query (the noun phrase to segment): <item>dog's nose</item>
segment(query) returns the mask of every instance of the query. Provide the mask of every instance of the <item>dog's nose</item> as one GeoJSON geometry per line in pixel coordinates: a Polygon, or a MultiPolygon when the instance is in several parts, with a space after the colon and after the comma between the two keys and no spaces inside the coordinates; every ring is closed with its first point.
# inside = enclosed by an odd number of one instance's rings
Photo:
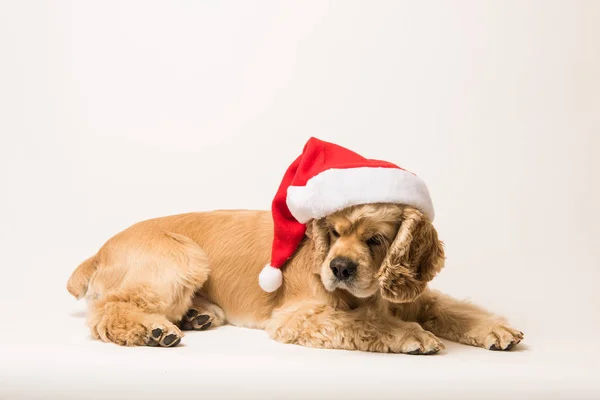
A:
{"type": "Polygon", "coordinates": [[[343,281],[347,280],[355,274],[357,269],[357,264],[353,261],[348,258],[342,257],[335,257],[330,263],[330,268],[333,273],[338,279],[343,281]]]}

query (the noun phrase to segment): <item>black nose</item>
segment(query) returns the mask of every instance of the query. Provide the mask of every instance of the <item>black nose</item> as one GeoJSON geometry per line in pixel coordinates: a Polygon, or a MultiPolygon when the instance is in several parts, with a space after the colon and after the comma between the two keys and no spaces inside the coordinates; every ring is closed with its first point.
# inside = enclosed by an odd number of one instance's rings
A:
{"type": "Polygon", "coordinates": [[[355,274],[357,269],[357,264],[353,261],[348,258],[342,257],[335,257],[330,263],[330,268],[333,273],[338,279],[343,281],[347,280],[355,274]]]}

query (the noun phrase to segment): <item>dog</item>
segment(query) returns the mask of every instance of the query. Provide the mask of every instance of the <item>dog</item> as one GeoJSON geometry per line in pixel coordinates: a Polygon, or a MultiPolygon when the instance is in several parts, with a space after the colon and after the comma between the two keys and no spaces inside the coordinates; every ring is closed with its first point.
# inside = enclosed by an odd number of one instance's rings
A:
{"type": "Polygon", "coordinates": [[[67,289],[74,297],[88,299],[88,322],[93,338],[120,345],[173,347],[180,343],[184,330],[204,330],[226,324],[263,329],[276,341],[318,348],[430,355],[445,349],[440,338],[492,350],[510,350],[523,339],[523,333],[509,326],[504,319],[470,303],[459,301],[429,288],[428,284],[444,266],[444,248],[432,224],[422,212],[410,206],[378,203],[352,206],[321,219],[308,222],[305,236],[299,248],[283,269],[284,286],[271,294],[259,289],[256,277],[269,260],[273,231],[272,215],[267,211],[227,210],[183,214],[148,220],[132,226],[108,240],[97,254],[83,262],[68,279],[67,289]]]}

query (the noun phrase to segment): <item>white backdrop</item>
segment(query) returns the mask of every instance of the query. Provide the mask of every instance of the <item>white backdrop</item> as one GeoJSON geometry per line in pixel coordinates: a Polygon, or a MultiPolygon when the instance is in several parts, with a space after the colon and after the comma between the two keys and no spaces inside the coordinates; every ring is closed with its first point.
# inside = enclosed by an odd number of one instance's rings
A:
{"type": "Polygon", "coordinates": [[[0,398],[111,396],[154,398],[182,391],[225,398],[276,395],[283,386],[320,394],[398,396],[410,394],[423,398],[441,393],[451,396],[541,396],[598,397],[598,352],[600,255],[600,160],[600,1],[306,1],[302,2],[202,1],[5,1],[0,3],[0,297],[3,315],[0,332],[0,398]],[[82,313],[84,306],[71,299],[64,288],[70,272],[114,233],[141,219],[183,212],[221,208],[268,208],[283,173],[310,135],[338,143],[370,157],[390,160],[417,173],[427,182],[436,208],[436,226],[447,247],[447,267],[432,285],[459,298],[468,298],[502,314],[527,335],[520,351],[501,354],[451,344],[444,356],[420,358],[317,351],[270,343],[263,333],[228,328],[188,335],[178,350],[126,349],[89,340],[82,313]],[[281,386],[263,387],[265,376],[274,374],[281,386]],[[332,377],[348,373],[352,381],[340,387],[332,377]]]}

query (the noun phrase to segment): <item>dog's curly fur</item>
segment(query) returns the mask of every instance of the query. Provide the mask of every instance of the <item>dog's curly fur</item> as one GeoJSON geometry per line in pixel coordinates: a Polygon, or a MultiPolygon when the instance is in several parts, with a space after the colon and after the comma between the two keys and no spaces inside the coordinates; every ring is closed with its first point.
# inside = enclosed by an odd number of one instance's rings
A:
{"type": "Polygon", "coordinates": [[[415,354],[433,354],[445,348],[438,337],[493,350],[508,350],[521,341],[523,334],[507,325],[503,319],[471,304],[460,302],[427,287],[427,283],[444,267],[444,250],[430,221],[419,211],[410,207],[391,204],[371,204],[348,208],[323,219],[309,222],[305,238],[294,256],[284,267],[284,286],[274,293],[265,293],[258,286],[257,278],[261,269],[269,261],[273,228],[271,216],[268,211],[219,211],[178,215],[141,222],[114,236],[92,257],[82,263],[69,278],[67,289],[77,298],[85,297],[89,304],[88,324],[94,337],[122,345],[176,346],[183,336],[182,330],[202,330],[228,323],[235,325],[264,329],[276,340],[313,347],[415,354]],[[341,257],[357,266],[351,280],[339,280],[332,272],[331,261],[341,257]]]}

